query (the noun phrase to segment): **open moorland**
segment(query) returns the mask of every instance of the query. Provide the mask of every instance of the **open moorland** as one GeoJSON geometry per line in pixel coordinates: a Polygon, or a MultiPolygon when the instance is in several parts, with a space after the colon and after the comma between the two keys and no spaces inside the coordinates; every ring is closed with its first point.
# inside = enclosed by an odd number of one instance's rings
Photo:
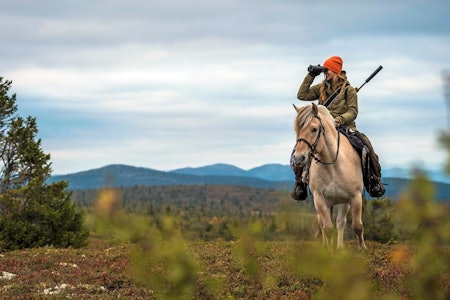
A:
{"type": "MultiPolygon", "coordinates": [[[[178,241],[174,241],[174,249],[165,249],[174,257],[166,257],[161,253],[155,255],[152,250],[135,249],[135,245],[129,243],[112,246],[93,240],[87,247],[79,249],[55,249],[50,247],[9,252],[0,255],[0,269],[3,273],[0,279],[2,299],[216,299],[310,299],[314,298],[327,299],[448,299],[450,288],[450,272],[448,268],[438,276],[421,274],[410,265],[416,260],[417,249],[407,244],[385,245],[368,241],[368,251],[363,253],[357,250],[356,242],[347,243],[347,250],[340,253],[325,252],[313,242],[273,241],[257,242],[247,238],[234,242],[221,241],[205,242],[190,242],[177,249],[178,241]]],[[[436,255],[450,256],[449,247],[436,250],[436,255]]]]}
{"type": "Polygon", "coordinates": [[[229,186],[145,187],[74,192],[73,199],[86,211],[85,222],[91,233],[87,244],[79,248],[56,248],[51,246],[0,252],[0,299],[450,299],[450,234],[448,205],[437,203],[424,192],[427,183],[416,182],[405,195],[393,202],[389,199],[365,200],[364,215],[368,251],[360,251],[350,228],[346,232],[344,250],[325,249],[315,231],[313,209],[310,201],[300,204],[291,200],[286,192],[229,186]]]}

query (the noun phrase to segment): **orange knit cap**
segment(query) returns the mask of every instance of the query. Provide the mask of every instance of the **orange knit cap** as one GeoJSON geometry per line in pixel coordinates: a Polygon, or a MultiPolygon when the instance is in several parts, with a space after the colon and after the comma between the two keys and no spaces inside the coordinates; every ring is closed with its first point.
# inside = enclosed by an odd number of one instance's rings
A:
{"type": "Polygon", "coordinates": [[[339,56],[333,56],[329,58],[324,62],[323,66],[332,71],[338,74],[340,74],[342,70],[343,61],[342,60],[339,56]]]}

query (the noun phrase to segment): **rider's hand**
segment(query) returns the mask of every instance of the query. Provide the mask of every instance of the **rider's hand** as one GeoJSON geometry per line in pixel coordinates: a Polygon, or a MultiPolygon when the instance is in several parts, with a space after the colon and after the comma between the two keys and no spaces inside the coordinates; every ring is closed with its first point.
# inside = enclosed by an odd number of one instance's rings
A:
{"type": "Polygon", "coordinates": [[[343,125],[344,121],[344,120],[342,116],[338,116],[334,119],[335,121],[335,127],[337,128],[343,125]]]}
{"type": "Polygon", "coordinates": [[[311,76],[314,77],[318,76],[321,72],[321,70],[319,69],[314,69],[310,70],[308,69],[309,72],[307,73],[311,76]]]}

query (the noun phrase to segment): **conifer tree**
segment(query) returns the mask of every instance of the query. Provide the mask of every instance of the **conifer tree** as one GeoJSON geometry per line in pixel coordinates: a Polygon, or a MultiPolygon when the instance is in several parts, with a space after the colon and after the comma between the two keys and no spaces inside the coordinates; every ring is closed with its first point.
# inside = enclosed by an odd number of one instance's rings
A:
{"type": "Polygon", "coordinates": [[[16,94],[8,95],[12,82],[0,77],[0,232],[0,251],[51,245],[57,247],[79,247],[85,244],[89,233],[83,226],[84,214],[71,200],[71,193],[68,189],[68,183],[64,181],[47,184],[47,180],[51,175],[51,168],[50,155],[43,152],[41,148],[41,140],[36,138],[38,132],[36,118],[29,116],[25,119],[17,115],[16,94]]]}

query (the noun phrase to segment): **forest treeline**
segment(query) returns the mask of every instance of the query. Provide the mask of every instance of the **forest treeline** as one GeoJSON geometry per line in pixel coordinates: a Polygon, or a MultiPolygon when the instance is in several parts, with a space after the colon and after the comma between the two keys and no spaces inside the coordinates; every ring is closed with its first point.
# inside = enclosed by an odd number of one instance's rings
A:
{"type": "MultiPolygon", "coordinates": [[[[87,211],[88,216],[94,214],[106,202],[109,210],[126,212],[128,214],[148,218],[147,221],[156,224],[165,216],[172,216],[185,237],[191,240],[199,239],[204,240],[211,240],[219,238],[227,240],[234,240],[237,230],[246,226],[257,226],[259,238],[266,240],[297,239],[314,239],[318,233],[312,199],[298,203],[290,198],[289,192],[284,191],[255,188],[244,186],[212,185],[182,185],[178,186],[140,186],[121,188],[108,188],[97,190],[75,190],[72,194],[72,200],[87,211]]],[[[363,219],[365,227],[365,239],[381,242],[393,242],[401,238],[393,215],[396,205],[390,198],[374,199],[368,200],[364,198],[363,219]]],[[[351,228],[351,214],[349,214],[348,227],[345,238],[354,238],[351,228]]]]}

